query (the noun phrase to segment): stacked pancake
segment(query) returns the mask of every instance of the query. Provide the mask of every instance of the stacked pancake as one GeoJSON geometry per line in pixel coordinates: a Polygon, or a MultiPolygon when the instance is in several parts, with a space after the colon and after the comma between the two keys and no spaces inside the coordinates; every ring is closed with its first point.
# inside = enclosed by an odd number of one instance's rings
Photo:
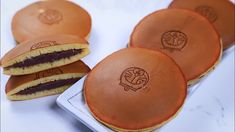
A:
{"type": "Polygon", "coordinates": [[[23,100],[36,98],[49,95],[61,93],[62,92],[81,78],[89,72],[90,68],[84,63],[80,59],[85,56],[89,53],[88,42],[84,39],[71,35],[53,35],[51,36],[43,37],[39,37],[35,39],[29,40],[22,43],[11,50],[1,59],[1,65],[3,68],[3,73],[8,75],[12,75],[8,81],[6,87],[6,91],[7,97],[11,100],[23,100]]]}
{"type": "Polygon", "coordinates": [[[87,11],[78,5],[68,1],[63,1],[52,0],[48,1],[44,1],[36,2],[18,11],[13,18],[12,23],[12,32],[15,39],[18,43],[18,45],[7,53],[5,55],[1,60],[1,65],[3,68],[3,73],[11,76],[6,85],[6,91],[7,97],[11,100],[26,100],[61,93],[89,72],[90,68],[83,62],[79,60],[89,54],[89,46],[87,41],[91,28],[91,18],[87,11]]]}

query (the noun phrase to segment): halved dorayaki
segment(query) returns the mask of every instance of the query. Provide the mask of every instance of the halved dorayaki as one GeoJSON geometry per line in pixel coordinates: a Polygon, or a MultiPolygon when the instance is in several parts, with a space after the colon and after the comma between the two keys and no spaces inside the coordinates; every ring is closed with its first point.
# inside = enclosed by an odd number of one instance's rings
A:
{"type": "Polygon", "coordinates": [[[90,71],[90,69],[86,64],[81,61],[79,61],[63,66],[50,69],[43,71],[31,74],[18,76],[11,76],[6,85],[6,92],[8,99],[13,100],[24,100],[36,98],[51,95],[57,94],[61,93],[85,75],[90,71]]]}
{"type": "Polygon", "coordinates": [[[91,28],[91,18],[88,12],[84,9],[78,5],[72,2],[65,0],[49,0],[45,1],[41,1],[33,3],[18,11],[13,18],[12,23],[12,32],[14,37],[16,41],[20,43],[27,40],[42,36],[54,35],[59,34],[69,34],[78,36],[83,38],[87,38],[89,35],[91,28]]]}
{"type": "Polygon", "coordinates": [[[169,6],[169,8],[183,8],[192,10],[206,17],[215,27],[218,31],[222,38],[223,42],[223,47],[224,49],[228,48],[234,44],[235,40],[235,14],[235,7],[233,3],[229,0],[173,0],[173,1],[169,6]]]}
{"type": "Polygon", "coordinates": [[[142,47],[154,50],[159,50],[165,53],[174,59],[178,64],[181,68],[187,80],[189,85],[190,85],[196,82],[203,76],[213,69],[219,61],[221,57],[222,51],[222,46],[220,37],[214,28],[208,20],[204,17],[192,11],[183,9],[166,9],[154,12],[141,20],[134,29],[130,38],[129,47],[142,47]]]}
{"type": "Polygon", "coordinates": [[[125,48],[110,55],[96,65],[86,78],[84,85],[84,95],[86,103],[92,114],[97,120],[114,130],[119,131],[150,131],[161,126],[176,116],[183,104],[187,93],[187,86],[185,78],[181,70],[174,60],[163,53],[151,50],[139,48],[125,48]]]}
{"type": "Polygon", "coordinates": [[[5,74],[12,75],[21,75],[33,73],[44,70],[64,65],[75,62],[76,61],[87,55],[89,52],[88,46],[88,42],[84,39],[77,37],[79,36],[65,35],[55,35],[51,36],[41,37],[35,39],[24,42],[22,44],[18,45],[7,53],[4,56],[1,60],[1,65],[4,69],[3,73],[5,74]]]}

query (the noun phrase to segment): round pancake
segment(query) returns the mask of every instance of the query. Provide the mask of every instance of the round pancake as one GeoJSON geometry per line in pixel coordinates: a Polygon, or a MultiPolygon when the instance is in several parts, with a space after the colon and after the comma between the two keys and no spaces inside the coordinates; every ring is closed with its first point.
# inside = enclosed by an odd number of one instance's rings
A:
{"type": "Polygon", "coordinates": [[[222,47],[220,38],[218,34],[214,28],[206,18],[194,12],[189,10],[179,9],[165,9],[153,13],[147,16],[139,22],[132,33],[130,40],[129,47],[142,47],[155,50],[159,50],[165,53],[173,58],[178,64],[181,68],[188,82],[188,86],[196,82],[203,76],[209,72],[218,62],[221,56],[222,50],[221,52],[222,47]]]}
{"type": "Polygon", "coordinates": [[[110,55],[94,67],[86,79],[84,85],[84,96],[87,104],[93,116],[99,121],[111,128],[118,131],[143,131],[156,129],[174,117],[183,105],[187,91],[187,87],[185,78],[181,70],[174,60],[163,53],[142,48],[125,48],[110,55]]]}
{"type": "Polygon", "coordinates": [[[227,0],[175,0],[170,4],[169,8],[183,8],[193,10],[199,13],[209,19],[212,24],[213,22],[213,24],[218,31],[221,36],[223,41],[223,45],[224,49],[228,48],[234,44],[235,40],[235,25],[234,27],[235,19],[234,15],[235,16],[234,12],[235,7],[233,3],[231,1],[227,0]]]}
{"type": "Polygon", "coordinates": [[[19,43],[23,41],[31,39],[36,37],[43,36],[62,34],[69,34],[78,36],[84,38],[88,37],[89,33],[91,29],[91,18],[87,11],[86,11],[81,7],[71,2],[62,0],[62,1],[55,0],[52,0],[48,1],[42,1],[31,4],[17,12],[13,18],[12,23],[12,30],[15,40],[19,43]]]}

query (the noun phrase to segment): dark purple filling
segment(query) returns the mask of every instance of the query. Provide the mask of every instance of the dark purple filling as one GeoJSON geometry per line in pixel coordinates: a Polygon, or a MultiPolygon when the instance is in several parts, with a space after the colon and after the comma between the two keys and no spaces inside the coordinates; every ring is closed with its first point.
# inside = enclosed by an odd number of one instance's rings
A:
{"type": "Polygon", "coordinates": [[[51,62],[59,60],[63,58],[68,58],[75,55],[80,54],[82,51],[82,49],[72,49],[70,50],[62,51],[50,53],[40,55],[35,57],[29,58],[21,62],[19,62],[5,68],[18,68],[27,67],[39,64],[51,62]]]}
{"type": "Polygon", "coordinates": [[[31,94],[37,92],[46,90],[50,90],[56,88],[67,85],[71,85],[78,81],[81,78],[71,78],[69,79],[58,80],[54,81],[45,83],[30,87],[31,88],[27,88],[18,92],[18,93],[15,94],[17,95],[22,95],[31,94]]]}

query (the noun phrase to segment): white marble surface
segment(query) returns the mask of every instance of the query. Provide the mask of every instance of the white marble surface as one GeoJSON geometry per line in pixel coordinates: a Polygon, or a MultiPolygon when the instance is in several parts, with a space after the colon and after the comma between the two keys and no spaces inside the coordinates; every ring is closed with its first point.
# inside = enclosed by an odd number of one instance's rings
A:
{"type": "MultiPolygon", "coordinates": [[[[210,74],[209,77],[204,80],[199,88],[186,102],[182,111],[177,117],[160,130],[163,132],[234,132],[234,47],[232,47],[233,53],[227,56],[213,73],[210,74]]],[[[142,17],[155,10],[166,7],[170,0],[87,0],[72,0],[88,10],[92,16],[93,24],[90,41],[91,49],[94,54],[91,54],[85,58],[86,62],[92,67],[105,56],[125,46],[128,41],[128,38],[133,28],[142,17]],[[106,43],[110,44],[110,47],[102,47],[102,43],[106,43]],[[93,55],[99,51],[100,56],[95,56],[93,55]]],[[[52,96],[28,101],[12,102],[7,100],[4,90],[8,76],[1,74],[1,132],[29,132],[49,132],[47,131],[67,132],[90,131],[88,128],[79,122],[71,115],[65,112],[56,105],[55,101],[57,96],[52,96]]],[[[1,0],[1,56],[14,47],[15,43],[11,31],[11,20],[15,12],[36,0],[1,0]]]]}

